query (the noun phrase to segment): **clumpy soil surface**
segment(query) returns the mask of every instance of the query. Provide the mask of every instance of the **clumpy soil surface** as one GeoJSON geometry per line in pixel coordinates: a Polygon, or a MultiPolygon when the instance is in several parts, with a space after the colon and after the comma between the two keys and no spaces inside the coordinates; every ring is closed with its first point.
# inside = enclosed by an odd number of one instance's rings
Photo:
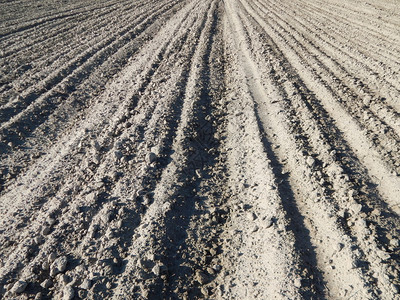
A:
{"type": "Polygon", "coordinates": [[[0,298],[15,299],[400,299],[400,2],[393,0],[137,0],[42,0],[3,0],[0,4],[0,298]]]}

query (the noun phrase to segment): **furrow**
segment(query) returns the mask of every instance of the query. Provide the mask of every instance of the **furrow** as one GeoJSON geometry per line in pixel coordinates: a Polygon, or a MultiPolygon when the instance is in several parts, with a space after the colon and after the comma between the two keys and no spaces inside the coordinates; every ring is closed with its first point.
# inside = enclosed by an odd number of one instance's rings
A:
{"type": "MultiPolygon", "coordinates": [[[[321,21],[326,18],[328,18],[326,14],[320,12],[320,9],[315,7],[308,8],[305,5],[304,9],[306,13],[315,17],[319,16],[320,24],[324,27],[330,31],[323,32],[329,36],[333,34],[337,38],[342,41],[343,49],[349,48],[350,49],[356,47],[359,52],[364,54],[366,58],[367,57],[373,58],[378,64],[377,69],[381,69],[384,67],[390,70],[391,68],[399,65],[396,52],[391,51],[389,47],[390,43],[385,43],[386,47],[382,47],[382,44],[377,43],[376,39],[373,39],[366,44],[366,40],[369,39],[368,33],[364,34],[360,32],[359,34],[350,36],[341,30],[341,27],[334,24],[332,24],[328,27],[321,21]],[[353,43],[349,43],[350,40],[353,43]],[[384,65],[384,60],[386,62],[384,65]]],[[[339,24],[343,24],[343,22],[338,22],[339,24]]]]}
{"type": "Polygon", "coordinates": [[[303,81],[309,88],[313,92],[317,95],[326,111],[335,119],[337,128],[343,133],[351,148],[363,164],[367,167],[370,172],[370,176],[374,178],[378,187],[379,192],[383,195],[390,206],[395,206],[399,203],[397,193],[400,192],[398,188],[399,184],[399,178],[392,174],[386,166],[379,153],[368,138],[360,126],[338,102],[338,100],[324,83],[317,77],[313,73],[310,67],[306,64],[302,64],[303,61],[300,54],[297,53],[295,49],[287,47],[286,41],[270,28],[259,16],[255,14],[253,9],[249,9],[246,5],[252,16],[261,24],[263,28],[274,41],[280,49],[285,50],[283,53],[289,62],[301,77],[303,81]]]}
{"type": "Polygon", "coordinates": [[[119,34],[120,37],[115,35],[90,48],[68,62],[67,66],[63,66],[62,68],[55,71],[45,79],[24,92],[15,102],[11,102],[0,111],[0,119],[2,123],[1,129],[8,128],[13,123],[20,118],[17,114],[28,115],[25,119],[34,118],[34,114],[30,110],[37,110],[37,106],[41,106],[40,110],[47,109],[40,103],[47,102],[51,102],[51,98],[70,93],[87,78],[94,67],[100,65],[127,43],[131,42],[137,36],[142,32],[134,33],[130,31],[136,27],[140,27],[143,33],[157,17],[169,10],[172,5],[172,0],[170,3],[150,11],[149,15],[138,18],[137,23],[127,25],[119,34]]]}
{"type": "MultiPolygon", "coordinates": [[[[340,5],[336,5],[329,4],[326,6],[322,6],[321,3],[313,3],[309,5],[314,9],[319,11],[323,11],[325,15],[329,15],[333,20],[350,25],[351,28],[360,32],[365,32],[365,34],[378,40],[384,42],[388,43],[388,42],[394,46],[393,49],[396,49],[400,40],[394,33],[398,34],[398,29],[392,31],[388,31],[389,27],[387,24],[378,29],[376,23],[371,22],[371,23],[362,19],[358,11],[356,14],[350,15],[348,13],[345,9],[341,9],[340,5]],[[333,15],[332,12],[336,12],[333,15]]],[[[399,52],[395,50],[397,53],[399,52]]]]}
{"type": "MultiPolygon", "coordinates": [[[[189,225],[195,209],[200,203],[199,195],[194,194],[199,182],[196,173],[200,176],[211,169],[208,165],[214,144],[210,135],[214,132],[210,125],[213,120],[206,116],[209,111],[208,94],[207,90],[209,83],[207,79],[209,71],[205,70],[204,60],[209,53],[206,46],[207,40],[211,43],[216,24],[216,3],[204,3],[196,9],[196,14],[201,15],[201,23],[192,39],[188,45],[192,54],[187,56],[194,59],[189,61],[185,65],[187,81],[183,87],[185,91],[181,96],[183,101],[181,109],[180,118],[169,154],[169,163],[163,171],[160,180],[150,191],[154,201],[147,210],[141,225],[146,228],[146,233],[141,229],[137,240],[133,241],[135,257],[133,264],[127,266],[130,271],[126,275],[136,277],[130,279],[138,282],[137,286],[133,291],[139,296],[150,297],[177,298],[177,293],[188,293],[193,296],[199,293],[195,285],[191,288],[181,285],[179,278],[186,278],[191,282],[190,287],[195,283],[187,277],[193,272],[188,268],[183,268],[178,265],[186,261],[190,264],[179,250],[187,247],[195,251],[190,244],[190,234],[189,225]],[[161,264],[162,268],[167,268],[168,272],[162,271],[162,276],[150,272],[153,266],[161,264]],[[147,249],[150,245],[158,254],[152,258],[147,249]],[[201,148],[210,147],[209,151],[201,148]],[[150,286],[143,281],[151,282],[150,286]],[[200,89],[193,89],[194,85],[200,89]],[[192,132],[196,128],[200,131],[192,132]],[[157,223],[150,222],[157,219],[157,223]],[[144,244],[144,248],[137,247],[144,244]],[[143,254],[136,253],[143,250],[143,254]],[[175,243],[171,244],[172,239],[175,243]]],[[[128,292],[120,290],[122,294],[128,292]]]]}
{"type": "MultiPolygon", "coordinates": [[[[324,195],[329,196],[332,213],[338,225],[348,236],[354,249],[359,249],[355,253],[354,265],[363,270],[373,284],[377,283],[384,292],[385,298],[391,299],[393,290],[391,283],[386,281],[385,277],[394,278],[392,272],[385,267],[376,265],[375,261],[381,261],[382,253],[376,250],[378,244],[381,249],[387,249],[389,245],[384,242],[386,235],[396,234],[393,230],[398,222],[397,218],[381,201],[377,191],[372,188],[371,179],[367,177],[367,172],[348,147],[346,141],[342,139],[341,134],[334,126],[333,122],[312,94],[295,75],[286,68],[282,54],[278,51],[274,54],[281,59],[270,67],[263,67],[264,74],[270,74],[279,79],[275,84],[284,88],[284,100],[290,107],[286,106],[281,110],[291,112],[292,116],[298,115],[299,120],[290,120],[294,124],[299,124],[303,129],[304,134],[298,134],[299,138],[304,139],[306,135],[317,156],[312,155],[316,160],[314,171],[314,181],[320,184],[324,195]],[[367,218],[365,214],[357,215],[361,208],[365,211],[379,210],[378,215],[385,213],[388,221],[382,222],[376,218],[367,218]],[[365,241],[370,231],[375,232],[366,243],[365,241]],[[360,265],[360,261],[368,262],[366,266],[360,265]],[[375,226],[379,227],[379,230],[374,230],[375,226]],[[375,199],[378,201],[371,201],[367,199],[375,199]]],[[[267,36],[263,42],[263,49],[269,49],[270,38],[267,36]]],[[[384,262],[392,265],[395,261],[390,259],[384,262]]],[[[258,57],[261,65],[264,58],[258,57]]],[[[262,28],[258,28],[257,32],[262,32],[262,28]]],[[[266,57],[274,57],[272,53],[266,57]]],[[[339,268],[335,264],[334,268],[339,268]]],[[[340,260],[336,263],[340,264],[340,260]]]]}
{"type": "MultiPolygon", "coordinates": [[[[1,57],[10,59],[24,53],[26,54],[35,47],[39,47],[43,45],[47,47],[55,47],[55,43],[64,38],[74,38],[75,29],[82,30],[78,25],[79,23],[81,26],[83,21],[90,22],[91,18],[96,18],[96,24],[97,28],[100,28],[106,24],[104,20],[108,17],[112,16],[112,13],[125,11],[128,12],[131,8],[139,9],[142,4],[144,3],[140,3],[141,5],[133,5],[127,6],[123,9],[113,6],[107,9],[102,8],[100,12],[96,10],[92,11],[88,11],[84,13],[80,13],[77,17],[67,22],[61,22],[59,26],[55,26],[53,25],[48,29],[41,28],[36,30],[33,35],[22,43],[16,39],[13,45],[8,45],[3,51],[1,57]],[[42,34],[37,34],[38,30],[42,34]]],[[[39,58],[42,54],[40,53],[34,53],[39,58]]],[[[96,27],[91,27],[95,29],[96,27]]]]}
{"type": "MultiPolygon", "coordinates": [[[[64,212],[67,210],[71,211],[75,214],[80,214],[85,213],[86,217],[81,220],[84,223],[73,225],[77,227],[75,231],[77,235],[80,231],[82,235],[87,231],[88,236],[96,236],[102,232],[104,227],[102,222],[103,222],[102,214],[106,213],[111,210],[116,212],[119,206],[128,215],[121,217],[129,217],[130,214],[133,217],[137,215],[130,205],[126,206],[126,204],[121,206],[117,200],[119,197],[115,196],[112,190],[114,189],[118,190],[121,183],[117,183],[115,188],[112,187],[111,183],[115,180],[119,181],[120,172],[121,171],[117,171],[107,170],[110,166],[115,165],[114,151],[118,150],[111,150],[107,156],[101,158],[102,163],[98,170],[99,171],[93,170],[93,163],[91,161],[93,158],[93,154],[88,153],[86,156],[89,161],[85,162],[86,159],[79,163],[87,164],[88,169],[92,169],[90,172],[86,172],[80,175],[75,173],[75,176],[82,178],[79,180],[88,180],[88,174],[89,178],[93,178],[91,182],[88,187],[81,190],[74,190],[80,194],[73,203],[69,204],[62,200],[59,208],[55,207],[51,209],[47,209],[43,210],[44,216],[39,217],[39,219],[37,215],[35,218],[42,220],[46,218],[46,215],[50,215],[55,218],[60,219],[60,227],[55,226],[58,227],[57,232],[62,233],[65,229],[62,225],[64,219],[68,223],[68,214],[63,213],[63,214],[59,216],[60,210],[64,212]],[[105,176],[103,179],[101,174],[104,174],[109,172],[110,176],[109,177],[105,176]],[[85,220],[90,220],[93,216],[93,221],[89,222],[85,220]],[[100,211],[97,215],[96,210],[100,211]],[[113,175],[113,171],[116,175],[113,175]],[[91,206],[87,206],[89,203],[91,206]],[[84,228],[80,228],[81,225],[84,228]],[[97,177],[97,172],[99,173],[97,177]]],[[[111,145],[112,148],[116,147],[127,146],[126,142],[130,138],[126,139],[126,134],[119,139],[122,142],[115,142],[115,146],[111,145]]],[[[67,183],[63,187],[59,196],[54,196],[54,200],[58,198],[62,198],[65,191],[72,182],[67,179],[67,183]]],[[[136,202],[136,196],[135,191],[130,191],[130,196],[133,202],[133,208],[137,209],[136,202]]],[[[150,167],[146,172],[146,168],[142,169],[142,175],[137,174],[140,179],[143,175],[147,173],[146,177],[152,169],[157,173],[157,169],[150,167]]],[[[145,155],[149,148],[140,149],[140,151],[136,154],[144,160],[145,155]],[[144,152],[144,154],[140,154],[144,152]]],[[[90,255],[93,244],[85,245],[83,242],[82,248],[78,249],[84,249],[90,255]]],[[[100,135],[107,137],[114,134],[114,129],[112,126],[108,128],[111,132],[106,132],[100,135]]],[[[66,234],[70,238],[67,239],[74,238],[74,234],[68,230],[61,235],[65,237],[66,234]]],[[[93,128],[93,124],[91,127],[86,127],[85,132],[89,132],[90,137],[95,133],[91,131],[95,128],[93,128]],[[93,129],[88,129],[92,127],[93,129]]],[[[49,244],[46,248],[45,245],[41,246],[45,249],[47,248],[52,244],[57,243],[57,239],[50,239],[49,244]]],[[[86,142],[82,142],[87,138],[82,137],[77,140],[81,140],[82,147],[87,148],[86,142]]],[[[78,246],[73,244],[71,251],[71,255],[81,253],[73,250],[73,248],[78,246]]],[[[116,114],[117,116],[124,112],[124,108],[127,108],[125,104],[123,107],[119,109],[120,112],[116,114]]],[[[105,145],[104,140],[100,139],[98,141],[104,145],[101,149],[107,149],[106,143],[105,145]]],[[[39,259],[46,255],[46,251],[39,253],[38,258],[39,259]]],[[[131,182],[128,176],[124,180],[120,180],[125,184],[129,184],[125,181],[131,182]]],[[[106,255],[108,249],[99,249],[100,253],[104,253],[106,255]]],[[[124,164],[116,163],[120,166],[119,169],[125,169],[124,164]]],[[[176,30],[180,27],[178,23],[174,25],[176,30]]],[[[89,261],[84,263],[94,264],[94,262],[89,259],[89,261]]],[[[91,269],[95,270],[97,266],[95,264],[91,269]]],[[[171,31],[171,37],[177,38],[172,34],[174,31],[171,31]]],[[[34,261],[33,266],[37,265],[37,260],[34,261]]],[[[130,223],[134,220],[125,220],[130,223]]],[[[112,229],[117,224],[113,224],[111,227],[112,229]]],[[[134,109],[127,103],[126,103],[131,109],[134,109]]],[[[150,66],[154,67],[154,64],[150,64],[150,66]]],[[[121,243],[122,248],[125,243],[121,243]]],[[[119,235],[114,237],[116,238],[120,237],[119,235]]],[[[95,152],[99,150],[93,149],[95,152]]],[[[96,159],[96,155],[94,155],[94,159],[96,159]]],[[[123,237],[123,233],[121,233],[121,237],[123,237]]],[[[191,9],[189,7],[186,11],[191,9]]],[[[100,263],[99,268],[102,262],[98,262],[100,263]]],[[[157,110],[163,110],[162,108],[157,110]]],[[[68,159],[67,155],[65,159],[68,159]]],[[[175,48],[172,47],[170,50],[175,48]]],[[[57,237],[56,231],[55,236],[57,237]]],[[[107,233],[107,237],[110,238],[108,235],[107,233]]],[[[132,151],[137,152],[132,149],[132,151]]],[[[152,53],[151,51],[148,53],[152,53]]],[[[128,132],[130,131],[128,128],[128,132]]],[[[74,162],[70,162],[70,164],[74,162]]],[[[124,175],[121,177],[125,177],[124,175]]],[[[127,98],[130,99],[131,97],[127,98]]]]}
{"type": "MultiPolygon", "coordinates": [[[[399,140],[400,128],[396,123],[396,118],[388,120],[387,112],[383,117],[385,110],[380,112],[381,118],[365,107],[361,98],[357,93],[358,88],[344,81],[345,79],[340,80],[332,72],[337,71],[337,67],[333,70],[324,65],[320,59],[316,58],[318,54],[314,54],[314,49],[309,50],[303,36],[298,38],[295,33],[296,29],[292,28],[290,38],[293,39],[293,45],[291,39],[284,37],[288,35],[281,25],[277,31],[283,31],[286,35],[281,35],[294,49],[300,46],[303,51],[297,51],[298,57],[302,57],[302,62],[309,64],[313,71],[314,76],[320,79],[330,90],[333,95],[338,98],[345,108],[355,118],[362,128],[366,128],[370,134],[370,138],[384,158],[389,168],[393,171],[398,173],[396,164],[400,161],[396,154],[390,154],[399,152],[399,150],[394,142],[399,140]],[[321,68],[315,70],[316,65],[321,68]]],[[[352,78],[354,77],[346,72],[344,75],[342,69],[338,76],[342,76],[342,78],[352,78]]],[[[315,48],[312,44],[311,47],[315,48]]]]}
{"type": "MultiPolygon", "coordinates": [[[[28,34],[24,31],[34,32],[33,28],[42,27],[50,27],[58,23],[52,21],[65,21],[64,19],[68,20],[72,17],[80,14],[83,12],[90,12],[90,6],[80,4],[83,6],[72,9],[68,9],[64,12],[56,12],[54,15],[37,17],[34,19],[27,22],[25,20],[18,20],[18,23],[12,24],[8,24],[6,23],[8,31],[0,33],[0,40],[6,37],[13,36],[21,33],[25,35],[28,34]],[[24,25],[20,23],[26,22],[24,25]],[[11,25],[17,25],[16,27],[11,25]]],[[[109,7],[116,5],[121,5],[121,3],[112,3],[105,5],[99,6],[99,2],[93,5],[93,10],[103,9],[109,7]]],[[[27,7],[26,10],[30,10],[27,7]]]]}
{"type": "MultiPolygon", "coordinates": [[[[59,107],[54,111],[49,111],[52,115],[53,120],[58,120],[58,126],[54,127],[55,124],[48,120],[35,131],[35,139],[31,139],[29,143],[38,143],[39,141],[44,145],[49,144],[51,141],[47,139],[42,139],[46,137],[41,133],[46,132],[51,132],[64,127],[68,124],[68,120],[73,120],[72,111],[77,111],[78,107],[84,108],[90,106],[90,102],[84,102],[89,100],[93,93],[100,92],[95,90],[91,93],[82,94],[79,90],[73,94],[68,98],[68,102],[59,107]]],[[[99,73],[106,72],[110,75],[112,75],[118,71],[117,66],[122,63],[121,69],[126,62],[129,56],[136,52],[139,45],[150,38],[150,34],[154,34],[157,32],[156,28],[163,25],[161,23],[165,21],[157,22],[150,26],[148,30],[144,32],[136,38],[135,42],[118,50],[115,58],[109,59],[103,67],[92,74],[89,78],[92,88],[97,89],[96,85],[102,84],[102,82],[107,78],[102,78],[99,73]]],[[[26,157],[20,158],[20,162],[28,162],[37,155],[38,154],[33,154],[32,158],[26,157]]],[[[16,157],[18,151],[14,151],[14,155],[11,157],[16,157]]],[[[32,148],[36,148],[35,153],[38,151],[43,151],[44,149],[40,150],[35,147],[32,148]]],[[[83,87],[88,91],[88,86],[83,87]]],[[[173,8],[169,13],[173,13],[173,8]]],[[[5,169],[3,171],[3,175],[6,175],[4,173],[5,169]]]]}
{"type": "MultiPolygon", "coordinates": [[[[299,31],[299,26],[305,30],[306,34],[309,32],[308,39],[310,43],[314,44],[315,50],[324,49],[325,53],[317,52],[319,57],[326,57],[325,60],[331,60],[330,64],[341,72],[346,72],[345,66],[355,74],[350,77],[354,78],[354,84],[356,88],[362,91],[364,90],[366,94],[371,94],[371,90],[377,95],[385,97],[387,102],[392,104],[398,113],[399,109],[397,101],[392,101],[398,97],[398,79],[394,76],[385,76],[389,73],[396,73],[395,69],[392,69],[393,64],[388,65],[382,63],[382,55],[381,53],[373,63],[370,52],[374,53],[376,51],[370,51],[366,53],[355,49],[353,44],[349,44],[349,40],[344,38],[337,30],[324,31],[321,27],[321,22],[315,23],[310,19],[306,20],[294,17],[292,12],[289,17],[291,21],[296,21],[295,29],[299,31]],[[360,66],[363,66],[364,72],[360,73],[360,66]],[[367,89],[369,90],[365,91],[365,83],[368,83],[367,89]],[[382,86],[385,82],[385,91],[382,90],[382,86]]],[[[282,16],[286,15],[286,11],[293,9],[282,10],[282,6],[273,9],[278,9],[282,16]]],[[[357,46],[363,43],[359,42],[357,46]]]]}
{"type": "MultiPolygon", "coordinates": [[[[309,263],[322,271],[314,270],[313,274],[323,271],[324,276],[320,286],[324,281],[327,287],[315,286],[315,295],[326,296],[339,296],[342,292],[342,297],[351,293],[353,288],[348,285],[348,281],[353,282],[357,287],[362,289],[361,293],[368,296],[372,292],[362,288],[365,284],[363,276],[356,270],[348,272],[355,260],[348,238],[343,236],[343,232],[332,215],[333,208],[330,204],[331,199],[323,193],[322,188],[315,179],[315,172],[307,162],[314,156],[314,152],[306,137],[297,124],[295,115],[290,115],[286,107],[278,104],[286,102],[284,92],[259,76],[257,66],[252,60],[249,51],[247,57],[249,72],[248,78],[253,78],[254,82],[249,82],[256,105],[262,128],[270,142],[275,145],[280,145],[274,151],[279,163],[284,166],[289,176],[288,181],[293,188],[295,202],[285,208],[290,211],[297,207],[299,214],[292,218],[304,218],[305,226],[306,230],[310,232],[310,243],[315,249],[316,263],[309,263]],[[342,243],[348,247],[341,253],[342,259],[335,269],[330,268],[330,258],[334,256],[336,250],[330,246],[336,243],[342,243]],[[342,276],[347,273],[349,277],[345,280],[342,276]],[[304,186],[304,180],[308,182],[304,186]]],[[[317,280],[314,285],[318,284],[317,280]]]]}

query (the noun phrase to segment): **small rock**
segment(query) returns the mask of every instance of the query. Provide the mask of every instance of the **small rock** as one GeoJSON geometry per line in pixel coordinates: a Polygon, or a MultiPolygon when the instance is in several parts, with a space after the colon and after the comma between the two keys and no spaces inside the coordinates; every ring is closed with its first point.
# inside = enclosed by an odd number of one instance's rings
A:
{"type": "Polygon", "coordinates": [[[63,291],[63,300],[72,300],[74,298],[75,292],[72,286],[66,286],[63,291]]]}
{"type": "Polygon", "coordinates": [[[247,214],[247,216],[250,221],[255,221],[253,220],[257,219],[257,217],[255,213],[253,212],[251,212],[247,214]]]}
{"type": "Polygon", "coordinates": [[[161,264],[157,264],[152,268],[152,272],[157,276],[159,276],[166,273],[167,269],[166,266],[165,266],[161,264]]]}
{"type": "Polygon", "coordinates": [[[54,252],[53,252],[49,255],[48,260],[49,264],[50,263],[54,262],[57,257],[57,254],[54,252]]]}
{"type": "Polygon", "coordinates": [[[306,160],[307,165],[312,168],[314,167],[315,163],[315,161],[313,157],[309,156],[308,156],[306,160]]]}
{"type": "Polygon", "coordinates": [[[112,283],[111,282],[107,282],[106,287],[107,289],[111,289],[112,287],[112,283]]]}
{"type": "Polygon", "coordinates": [[[27,286],[27,282],[26,282],[22,280],[19,280],[16,282],[15,283],[11,289],[11,292],[14,293],[21,293],[25,290],[27,286]]]}
{"type": "Polygon", "coordinates": [[[119,160],[123,157],[123,153],[119,150],[116,150],[114,153],[116,159],[119,160]]]}
{"type": "Polygon", "coordinates": [[[222,266],[217,264],[215,266],[214,264],[212,268],[217,272],[220,272],[222,268],[222,266]]]}
{"type": "Polygon", "coordinates": [[[208,298],[209,294],[209,292],[207,288],[206,287],[202,287],[201,290],[201,294],[206,297],[208,298]]]}
{"type": "Polygon", "coordinates": [[[106,224],[110,222],[112,218],[113,214],[111,210],[109,210],[101,216],[101,220],[106,224]]]}
{"type": "Polygon", "coordinates": [[[152,163],[155,161],[156,161],[157,157],[155,153],[152,152],[148,153],[148,154],[146,158],[147,163],[151,164],[152,163]]]}
{"type": "Polygon", "coordinates": [[[387,260],[391,258],[390,254],[386,253],[388,252],[382,251],[378,251],[378,253],[377,253],[379,257],[383,260],[387,260]]]}
{"type": "Polygon", "coordinates": [[[143,197],[143,204],[146,205],[146,206],[151,204],[151,195],[148,193],[146,193],[143,197]]]}
{"type": "Polygon", "coordinates": [[[197,271],[195,277],[196,281],[197,281],[201,284],[203,285],[204,284],[208,283],[209,278],[208,277],[205,273],[201,271],[197,271]]]}
{"type": "Polygon", "coordinates": [[[87,204],[94,204],[97,200],[98,197],[96,193],[94,192],[89,193],[86,197],[85,196],[87,202],[89,203],[87,204]]]}
{"type": "Polygon", "coordinates": [[[253,233],[259,230],[259,227],[257,226],[255,226],[251,229],[251,233],[253,233]]]}
{"type": "Polygon", "coordinates": [[[49,279],[45,279],[47,280],[44,280],[41,284],[42,287],[46,289],[51,287],[52,285],[53,287],[53,282],[49,279]]]}
{"type": "Polygon", "coordinates": [[[390,246],[395,247],[395,248],[399,247],[399,243],[400,244],[398,239],[394,238],[390,240],[390,246]]]}
{"type": "Polygon", "coordinates": [[[50,269],[50,276],[54,276],[65,271],[67,263],[67,257],[65,256],[63,256],[58,258],[51,264],[50,269]]]}
{"type": "Polygon", "coordinates": [[[266,223],[266,228],[269,228],[273,226],[273,219],[272,218],[268,218],[267,217],[266,221],[265,225],[266,223]]]}
{"type": "Polygon", "coordinates": [[[296,288],[300,288],[302,286],[301,281],[301,279],[297,278],[296,280],[295,278],[294,285],[296,288]]]}
{"type": "Polygon", "coordinates": [[[63,285],[67,285],[69,282],[69,278],[68,276],[64,274],[60,274],[58,278],[59,283],[63,286],[63,285]]]}
{"type": "Polygon", "coordinates": [[[139,259],[138,258],[137,265],[138,267],[143,269],[148,270],[153,269],[151,268],[155,265],[154,264],[151,260],[139,259]]]}
{"type": "Polygon", "coordinates": [[[354,204],[351,206],[351,210],[352,210],[354,215],[356,215],[361,212],[362,208],[362,205],[360,204],[356,204],[358,203],[354,204]]]}
{"type": "Polygon", "coordinates": [[[49,225],[49,226],[53,226],[55,223],[55,219],[51,218],[49,218],[48,217],[47,222],[49,225]]]}
{"type": "Polygon", "coordinates": [[[95,141],[92,141],[92,147],[98,151],[102,148],[101,147],[97,140],[93,140],[95,141]]]}
{"type": "Polygon", "coordinates": [[[338,253],[339,252],[344,248],[344,245],[341,243],[337,243],[339,244],[336,244],[335,249],[338,253]]]}
{"type": "Polygon", "coordinates": [[[38,292],[35,297],[34,299],[37,300],[41,300],[42,298],[42,293],[40,292],[38,292]]]}
{"type": "Polygon", "coordinates": [[[34,241],[36,245],[38,245],[42,243],[43,242],[43,238],[40,236],[38,236],[34,238],[34,241]]]}
{"type": "Polygon", "coordinates": [[[88,290],[91,288],[91,284],[92,284],[90,279],[85,279],[80,286],[81,289],[88,290]]]}
{"type": "Polygon", "coordinates": [[[42,263],[42,270],[48,270],[50,266],[49,262],[46,261],[42,263]]]}
{"type": "Polygon", "coordinates": [[[371,102],[371,96],[367,95],[368,96],[365,96],[363,100],[363,104],[366,106],[369,106],[371,102]]]}
{"type": "Polygon", "coordinates": [[[50,227],[46,225],[47,226],[43,226],[42,230],[42,234],[44,235],[48,235],[50,232],[51,228],[50,227]]]}

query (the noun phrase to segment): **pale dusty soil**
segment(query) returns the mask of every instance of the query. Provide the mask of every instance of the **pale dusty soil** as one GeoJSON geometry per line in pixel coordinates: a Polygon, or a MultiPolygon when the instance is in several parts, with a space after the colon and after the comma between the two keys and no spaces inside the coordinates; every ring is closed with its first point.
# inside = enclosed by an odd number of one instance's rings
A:
{"type": "Polygon", "coordinates": [[[82,0],[54,1],[2,0],[0,8],[0,298],[11,299],[400,299],[400,2],[393,0],[162,0],[82,0]]]}

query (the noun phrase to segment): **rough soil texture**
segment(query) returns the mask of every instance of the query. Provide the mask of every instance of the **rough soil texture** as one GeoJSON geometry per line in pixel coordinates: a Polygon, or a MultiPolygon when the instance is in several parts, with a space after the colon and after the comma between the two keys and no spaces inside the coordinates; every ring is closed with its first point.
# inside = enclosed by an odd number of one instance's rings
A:
{"type": "Polygon", "coordinates": [[[0,7],[0,298],[11,299],[400,299],[400,2],[395,0],[138,0],[86,0],[54,1],[2,0],[0,7]]]}

